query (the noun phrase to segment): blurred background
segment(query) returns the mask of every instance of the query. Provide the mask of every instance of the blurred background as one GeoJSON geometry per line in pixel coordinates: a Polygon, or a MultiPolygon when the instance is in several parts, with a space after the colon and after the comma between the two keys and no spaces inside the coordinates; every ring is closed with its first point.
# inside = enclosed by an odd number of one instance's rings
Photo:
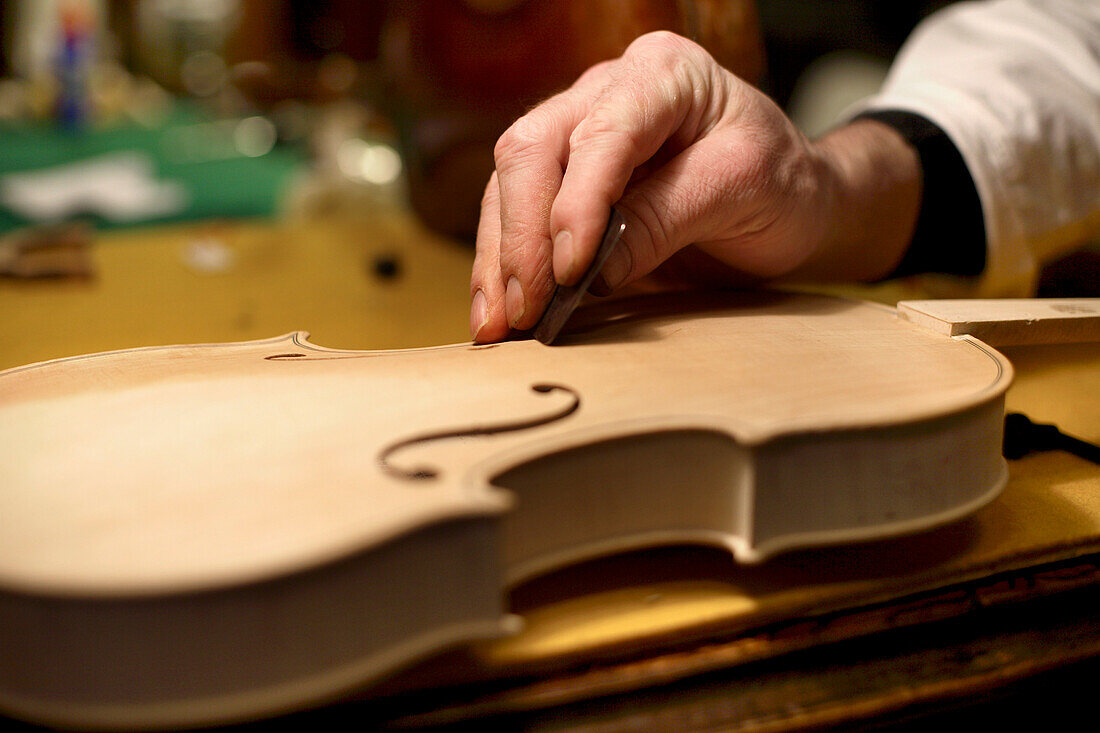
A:
{"type": "Polygon", "coordinates": [[[171,342],[241,340],[310,327],[321,344],[349,347],[411,346],[466,339],[467,278],[480,196],[492,167],[492,146],[509,123],[538,100],[566,86],[590,64],[618,55],[637,36],[655,29],[670,29],[699,41],[724,65],[772,95],[810,135],[824,132],[850,103],[877,89],[889,61],[917,21],[946,2],[845,0],[90,0],[3,0],[0,5],[0,311],[9,332],[0,339],[0,367],[84,351],[171,342]]]}

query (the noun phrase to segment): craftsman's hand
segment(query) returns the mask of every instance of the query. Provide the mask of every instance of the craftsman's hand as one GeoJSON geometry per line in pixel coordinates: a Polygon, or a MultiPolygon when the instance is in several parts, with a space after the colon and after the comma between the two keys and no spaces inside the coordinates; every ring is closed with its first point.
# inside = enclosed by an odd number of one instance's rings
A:
{"type": "Polygon", "coordinates": [[[625,235],[601,271],[604,290],[612,290],[648,274],[683,248],[693,245],[690,260],[704,276],[767,278],[791,275],[869,280],[887,274],[904,253],[920,204],[920,171],[915,152],[892,129],[873,121],[859,121],[815,143],[805,138],[769,98],[718,65],[700,46],[672,34],[661,31],[638,38],[620,58],[590,68],[571,88],[539,105],[512,125],[496,145],[496,169],[484,193],[471,286],[471,334],[479,343],[504,339],[511,329],[533,328],[558,284],[576,283],[590,265],[613,204],[626,220],[625,235]]]}

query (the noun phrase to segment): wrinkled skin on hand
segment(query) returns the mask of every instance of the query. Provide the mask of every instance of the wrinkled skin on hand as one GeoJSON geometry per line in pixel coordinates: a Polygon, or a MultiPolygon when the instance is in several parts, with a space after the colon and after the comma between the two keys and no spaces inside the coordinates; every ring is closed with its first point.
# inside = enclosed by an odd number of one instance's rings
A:
{"type": "MultiPolygon", "coordinates": [[[[811,143],[769,98],[717,64],[701,47],[672,33],[658,32],[639,37],[620,58],[593,66],[567,90],[543,102],[511,126],[495,146],[496,168],[484,193],[471,284],[471,334],[478,343],[502,340],[514,329],[529,329],[537,323],[557,284],[576,283],[591,263],[613,204],[627,224],[623,239],[601,271],[603,290],[615,290],[648,274],[678,253],[689,256],[693,270],[705,277],[769,279],[814,267],[836,232],[846,168],[830,151],[838,147],[811,143]]],[[[879,276],[894,259],[869,263],[869,273],[847,273],[860,277],[879,276]]]]}

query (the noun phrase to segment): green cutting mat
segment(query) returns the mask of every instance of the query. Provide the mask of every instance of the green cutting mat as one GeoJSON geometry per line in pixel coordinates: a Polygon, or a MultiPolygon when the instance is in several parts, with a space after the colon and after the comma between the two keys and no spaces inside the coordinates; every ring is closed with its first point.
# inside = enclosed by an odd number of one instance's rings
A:
{"type": "MultiPolygon", "coordinates": [[[[234,218],[272,215],[293,174],[305,164],[306,156],[302,150],[277,146],[270,153],[257,157],[236,156],[210,160],[183,160],[177,143],[182,131],[209,120],[191,106],[178,104],[160,126],[146,127],[132,123],[77,132],[43,123],[27,124],[0,123],[0,176],[72,163],[110,153],[136,151],[148,153],[155,164],[158,179],[175,181],[187,189],[189,201],[185,209],[171,216],[123,223],[111,222],[92,216],[97,225],[106,228],[209,218],[234,218]]],[[[32,223],[24,217],[0,205],[0,233],[32,223]]]]}

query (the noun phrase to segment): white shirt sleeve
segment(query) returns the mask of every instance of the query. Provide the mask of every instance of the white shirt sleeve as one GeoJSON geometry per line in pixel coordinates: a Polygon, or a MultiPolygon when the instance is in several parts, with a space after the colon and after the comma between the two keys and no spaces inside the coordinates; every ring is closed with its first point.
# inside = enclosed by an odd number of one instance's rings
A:
{"type": "Polygon", "coordinates": [[[914,31],[895,60],[880,93],[860,105],[860,111],[895,109],[919,114],[939,126],[959,150],[973,178],[982,205],[988,246],[985,272],[968,288],[972,294],[991,298],[1033,295],[1041,262],[1100,236],[1100,0],[990,0],[956,4],[929,17],[914,31]]]}

